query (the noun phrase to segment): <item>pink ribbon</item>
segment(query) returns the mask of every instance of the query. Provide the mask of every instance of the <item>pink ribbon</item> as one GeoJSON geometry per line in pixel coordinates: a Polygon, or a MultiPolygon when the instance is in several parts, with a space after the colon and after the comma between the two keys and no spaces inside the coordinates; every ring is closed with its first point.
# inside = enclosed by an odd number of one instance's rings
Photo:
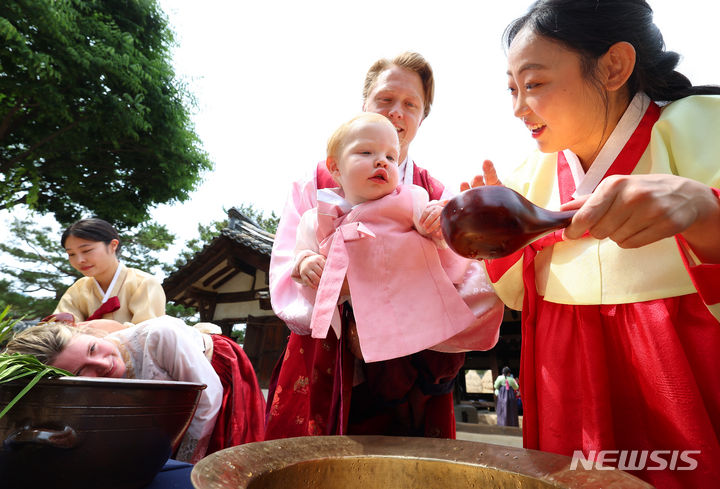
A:
{"type": "Polygon", "coordinates": [[[339,226],[332,236],[327,253],[327,258],[317,292],[311,320],[311,336],[315,338],[325,338],[327,335],[349,264],[349,259],[346,242],[370,237],[374,238],[375,234],[361,222],[351,222],[339,226]]]}

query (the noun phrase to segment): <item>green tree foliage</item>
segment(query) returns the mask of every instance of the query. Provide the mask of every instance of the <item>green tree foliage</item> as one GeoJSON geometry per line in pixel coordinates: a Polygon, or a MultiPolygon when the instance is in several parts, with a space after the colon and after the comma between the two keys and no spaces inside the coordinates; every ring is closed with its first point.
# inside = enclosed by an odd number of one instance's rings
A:
{"type": "Polygon", "coordinates": [[[12,312],[9,317],[16,319],[24,316],[30,319],[39,319],[51,313],[57,305],[57,301],[54,297],[46,296],[37,297],[39,296],[26,295],[16,291],[11,282],[5,279],[0,279],[0,308],[5,304],[12,304],[12,312]]]}
{"type": "MultiPolygon", "coordinates": [[[[0,246],[0,252],[5,254],[0,260],[0,275],[7,278],[0,278],[0,305],[11,305],[13,317],[25,316],[29,319],[38,319],[51,313],[62,295],[72,283],[83,275],[70,266],[65,252],[60,245],[61,230],[59,226],[39,225],[35,215],[22,219],[13,219],[0,246]]],[[[176,237],[163,226],[153,222],[125,231],[120,230],[121,238],[120,259],[127,266],[151,272],[161,271],[170,275],[189,260],[207,244],[211,242],[228,224],[227,220],[214,221],[207,225],[198,224],[198,236],[186,242],[185,247],[173,264],[162,262],[159,253],[168,249],[176,237]]],[[[278,219],[273,212],[269,218],[250,204],[244,204],[238,208],[270,232],[275,230],[278,219]]],[[[195,309],[167,303],[166,313],[189,322],[197,321],[195,309]]]]}
{"type": "Polygon", "coordinates": [[[213,221],[208,225],[198,224],[197,228],[198,232],[198,237],[186,241],[185,249],[180,252],[178,257],[173,264],[168,264],[164,266],[164,270],[168,275],[184,265],[193,258],[195,254],[202,250],[205,245],[209,243],[217,236],[221,233],[222,229],[227,226],[228,221],[226,219],[221,221],[213,221]]]}
{"type": "MultiPolygon", "coordinates": [[[[36,319],[52,313],[60,298],[69,286],[82,275],[70,266],[65,252],[60,245],[61,232],[49,226],[38,226],[31,217],[24,219],[14,219],[10,225],[5,242],[0,244],[0,251],[6,254],[0,263],[0,272],[12,280],[0,280],[0,304],[12,306],[12,314],[30,319],[36,319]]],[[[156,253],[167,249],[174,240],[174,236],[163,226],[151,223],[129,231],[121,232],[121,242],[120,259],[127,266],[148,271],[157,270],[162,264],[156,253]]]]}
{"type": "MultiPolygon", "coordinates": [[[[171,274],[177,269],[192,259],[197,252],[201,251],[204,246],[208,244],[221,233],[224,228],[228,226],[228,219],[217,221],[212,221],[209,225],[198,224],[198,237],[186,241],[185,248],[179,255],[174,264],[164,266],[164,270],[167,274],[171,274]]],[[[261,228],[271,233],[275,233],[279,222],[279,218],[273,210],[269,217],[265,217],[264,212],[255,208],[252,204],[242,204],[236,208],[255,222],[261,228]]]]}
{"type": "Polygon", "coordinates": [[[278,224],[280,219],[273,210],[269,217],[265,217],[263,212],[254,208],[253,204],[241,204],[237,209],[244,214],[252,219],[264,230],[271,233],[276,233],[278,224]]]}
{"type": "Polygon", "coordinates": [[[176,78],[169,61],[173,35],[155,0],[3,0],[0,4],[0,210],[22,203],[42,213],[53,213],[59,222],[71,222],[89,212],[127,228],[148,220],[148,209],[157,204],[186,200],[202,172],[211,168],[207,155],[200,148],[186,106],[192,103],[185,89],[176,78]]]}
{"type": "Polygon", "coordinates": [[[11,337],[13,333],[13,328],[19,321],[18,319],[14,319],[8,315],[11,306],[4,306],[0,312],[0,351],[4,347],[7,342],[11,337]]]}
{"type": "Polygon", "coordinates": [[[244,326],[243,328],[234,329],[232,330],[230,335],[236,342],[240,344],[244,344],[246,330],[244,326]]]}

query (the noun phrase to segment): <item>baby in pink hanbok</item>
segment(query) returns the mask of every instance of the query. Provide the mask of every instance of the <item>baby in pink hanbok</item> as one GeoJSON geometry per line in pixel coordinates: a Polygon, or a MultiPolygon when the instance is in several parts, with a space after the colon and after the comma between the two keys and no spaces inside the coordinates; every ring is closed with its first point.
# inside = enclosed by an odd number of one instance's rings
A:
{"type": "Polygon", "coordinates": [[[470,262],[454,254],[444,243],[439,232],[439,212],[429,212],[425,219],[420,219],[429,202],[427,190],[415,185],[398,185],[398,164],[399,145],[396,128],[384,117],[373,113],[363,113],[342,125],[328,141],[327,167],[340,188],[318,190],[318,207],[304,213],[298,227],[293,278],[307,287],[305,293],[315,295],[310,325],[312,338],[325,338],[331,325],[339,338],[342,329],[337,304],[346,300],[352,304],[361,355],[367,363],[408,355],[428,348],[443,351],[490,348],[496,343],[503,310],[499,302],[491,304],[478,319],[456,288],[465,281],[470,262]]]}

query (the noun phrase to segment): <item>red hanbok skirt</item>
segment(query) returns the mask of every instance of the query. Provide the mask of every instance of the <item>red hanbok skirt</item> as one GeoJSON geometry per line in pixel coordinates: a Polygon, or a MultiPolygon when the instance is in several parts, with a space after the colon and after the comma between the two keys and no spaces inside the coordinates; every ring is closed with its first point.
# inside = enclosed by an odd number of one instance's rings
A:
{"type": "Polygon", "coordinates": [[[633,470],[629,472],[661,488],[690,488],[709,487],[720,482],[720,369],[716,355],[720,354],[720,325],[696,294],[633,304],[569,306],[538,300],[535,323],[524,321],[520,380],[524,406],[523,430],[525,447],[572,456],[575,450],[582,450],[587,458],[593,450],[669,450],[656,456],[666,460],[668,467],[664,470],[647,470],[649,466],[657,468],[663,464],[648,461],[644,470],[633,470]],[[677,470],[693,466],[678,459],[681,452],[690,450],[698,466],[693,470],[677,470]]]}
{"type": "Polygon", "coordinates": [[[213,352],[211,364],[219,377],[223,388],[222,405],[218,414],[216,423],[209,442],[207,454],[226,448],[264,439],[264,424],[265,402],[262,392],[259,387],[254,369],[248,358],[240,346],[230,338],[222,335],[211,335],[213,342],[213,352]]]}
{"type": "Polygon", "coordinates": [[[356,361],[344,340],[338,340],[331,330],[327,339],[318,339],[292,333],[284,354],[275,369],[269,395],[266,430],[266,440],[311,435],[336,435],[353,434],[438,437],[455,439],[455,423],[452,391],[454,380],[464,361],[464,354],[448,354],[426,350],[406,357],[367,364],[356,361]],[[353,387],[357,368],[364,381],[353,387]]]}

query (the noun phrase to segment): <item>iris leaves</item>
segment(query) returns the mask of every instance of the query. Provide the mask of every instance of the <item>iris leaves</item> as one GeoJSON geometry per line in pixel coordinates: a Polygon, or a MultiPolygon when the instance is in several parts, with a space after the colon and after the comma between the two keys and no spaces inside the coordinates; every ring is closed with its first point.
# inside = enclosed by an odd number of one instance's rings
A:
{"type": "MultiPolygon", "coordinates": [[[[65,370],[50,366],[44,364],[32,355],[10,354],[1,353],[0,356],[0,383],[4,383],[28,377],[32,377],[28,383],[0,412],[0,419],[38,382],[44,378],[50,378],[62,376],[72,376],[73,374],[65,370]]],[[[10,307],[6,307],[0,314],[0,344],[11,335],[13,326],[16,321],[5,320],[10,307]]]]}
{"type": "Polygon", "coordinates": [[[0,383],[4,383],[23,378],[32,376],[29,382],[12,400],[0,413],[0,419],[39,381],[44,378],[50,378],[62,376],[72,376],[73,374],[65,370],[43,364],[32,355],[8,354],[0,354],[0,383]]]}

